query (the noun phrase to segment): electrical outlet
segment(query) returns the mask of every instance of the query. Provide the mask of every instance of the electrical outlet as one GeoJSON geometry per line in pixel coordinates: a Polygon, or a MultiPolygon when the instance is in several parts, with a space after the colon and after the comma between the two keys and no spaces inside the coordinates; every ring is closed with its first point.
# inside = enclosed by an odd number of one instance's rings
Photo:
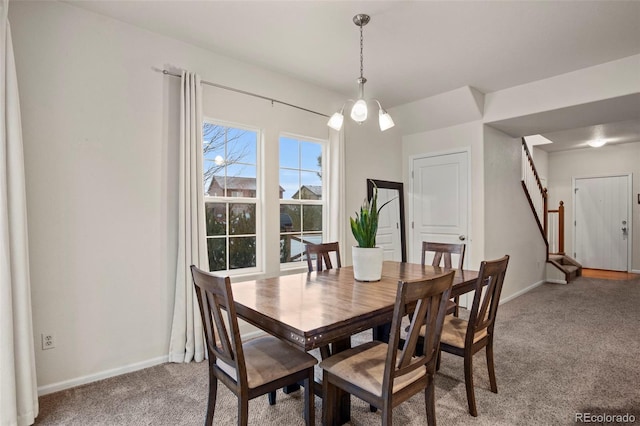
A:
{"type": "Polygon", "coordinates": [[[55,348],[56,341],[55,340],[55,335],[50,333],[42,333],[41,336],[42,350],[52,349],[55,348]]]}

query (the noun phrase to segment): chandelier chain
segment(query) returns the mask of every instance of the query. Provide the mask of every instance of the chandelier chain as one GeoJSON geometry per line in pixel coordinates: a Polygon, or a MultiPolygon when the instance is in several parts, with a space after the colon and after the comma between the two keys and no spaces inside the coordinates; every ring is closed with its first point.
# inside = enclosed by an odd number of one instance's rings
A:
{"type": "Polygon", "coordinates": [[[363,76],[363,26],[361,23],[360,28],[360,77],[362,80],[363,76]]]}

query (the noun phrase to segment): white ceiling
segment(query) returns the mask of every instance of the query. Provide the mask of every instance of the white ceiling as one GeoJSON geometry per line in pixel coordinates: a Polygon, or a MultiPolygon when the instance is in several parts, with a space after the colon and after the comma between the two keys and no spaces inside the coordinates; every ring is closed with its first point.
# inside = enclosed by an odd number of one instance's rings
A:
{"type": "MultiPolygon", "coordinates": [[[[267,68],[352,97],[357,91],[356,79],[359,75],[359,29],[351,20],[356,13],[368,13],[372,20],[364,29],[364,72],[367,96],[377,98],[388,108],[449,91],[467,85],[487,93],[622,58],[640,53],[640,1],[268,1],[206,1],[172,0],[163,1],[65,0],[69,4],[109,16],[127,23],[194,44],[206,49],[267,68]]],[[[580,130],[574,136],[583,138],[588,131],[580,130]]],[[[562,134],[562,140],[571,139],[572,135],[562,134]]],[[[628,116],[607,122],[629,120],[628,116]]]]}

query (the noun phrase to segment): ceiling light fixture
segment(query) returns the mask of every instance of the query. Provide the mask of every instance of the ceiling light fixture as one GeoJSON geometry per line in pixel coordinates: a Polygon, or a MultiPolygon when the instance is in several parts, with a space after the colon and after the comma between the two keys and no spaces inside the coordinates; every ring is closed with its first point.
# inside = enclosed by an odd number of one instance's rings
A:
{"type": "MultiPolygon", "coordinates": [[[[353,21],[360,29],[360,76],[357,80],[359,91],[357,101],[347,100],[343,105],[339,112],[334,113],[326,124],[330,127],[338,131],[342,128],[344,117],[343,113],[345,107],[348,102],[354,102],[350,115],[353,120],[360,124],[368,119],[368,107],[367,102],[364,97],[364,84],[368,81],[363,75],[363,26],[367,25],[370,20],[370,16],[365,14],[358,14],[353,17],[353,21]]],[[[379,125],[382,132],[394,126],[393,120],[386,110],[383,109],[380,103],[376,98],[371,100],[378,104],[379,112],[379,125]]]]}
{"type": "Polygon", "coordinates": [[[599,139],[601,138],[593,140],[592,140],[588,142],[588,145],[595,148],[601,147],[605,145],[606,143],[607,142],[603,139],[599,139]]]}

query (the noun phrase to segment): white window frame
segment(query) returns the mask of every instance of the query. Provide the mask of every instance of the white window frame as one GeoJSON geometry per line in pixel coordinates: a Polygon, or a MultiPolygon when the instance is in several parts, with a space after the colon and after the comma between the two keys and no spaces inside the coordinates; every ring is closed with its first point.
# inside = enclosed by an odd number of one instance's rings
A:
{"type": "MultiPolygon", "coordinates": [[[[329,211],[328,190],[327,186],[329,181],[328,153],[329,143],[328,139],[322,139],[284,132],[281,132],[278,137],[278,148],[280,148],[280,139],[283,137],[294,139],[303,142],[317,143],[321,145],[322,153],[322,195],[321,200],[307,200],[279,199],[279,207],[283,204],[312,205],[322,205],[322,242],[326,242],[327,236],[327,221],[329,216],[328,211],[329,211]]],[[[307,269],[307,265],[306,261],[299,261],[295,262],[280,263],[280,271],[290,271],[296,269],[307,269]]],[[[278,177],[281,168],[278,160],[278,177]]],[[[280,238],[280,232],[278,232],[278,242],[280,238]]],[[[278,178],[278,185],[280,184],[278,178]]]]}
{"type": "MultiPolygon", "coordinates": [[[[209,196],[206,192],[206,188],[203,188],[205,209],[207,203],[223,203],[227,204],[227,221],[228,219],[228,204],[255,204],[256,212],[256,266],[254,267],[235,269],[229,269],[229,251],[228,240],[231,236],[226,233],[227,245],[227,269],[223,270],[213,271],[214,272],[224,273],[230,276],[236,276],[260,273],[264,271],[264,255],[263,250],[264,232],[263,203],[263,181],[262,166],[263,158],[262,153],[264,137],[262,129],[248,125],[229,122],[208,117],[204,117],[202,123],[203,128],[206,123],[231,128],[249,131],[256,133],[256,197],[209,196]]],[[[208,239],[205,231],[204,239],[208,239]]],[[[204,171],[204,157],[203,159],[203,175],[204,171]]],[[[207,248],[207,261],[208,259],[208,250],[207,248]]]]}

